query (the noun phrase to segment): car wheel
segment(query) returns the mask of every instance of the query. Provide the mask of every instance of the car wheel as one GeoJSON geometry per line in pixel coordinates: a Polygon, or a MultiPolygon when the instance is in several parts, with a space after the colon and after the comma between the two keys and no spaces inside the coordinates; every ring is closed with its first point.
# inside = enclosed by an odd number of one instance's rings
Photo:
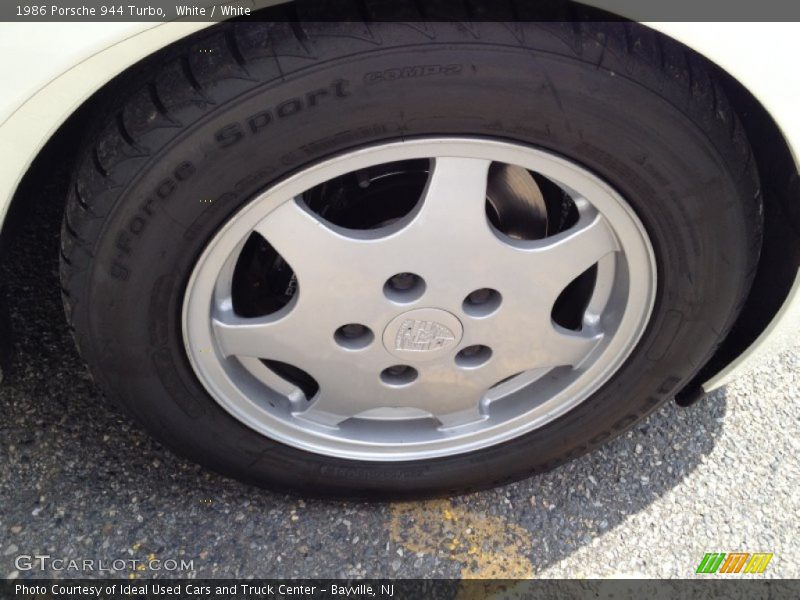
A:
{"type": "Polygon", "coordinates": [[[405,25],[398,23],[241,23],[218,25],[155,56],[115,84],[74,176],[63,228],[62,271],[65,304],[79,347],[103,389],[160,440],[187,457],[229,475],[266,486],[320,495],[394,497],[449,493],[495,485],[551,468],[620,434],[668,399],[709,359],[732,325],[749,289],[760,249],[761,209],[749,145],[710,68],[679,46],[638,25],[514,23],[405,25]]]}

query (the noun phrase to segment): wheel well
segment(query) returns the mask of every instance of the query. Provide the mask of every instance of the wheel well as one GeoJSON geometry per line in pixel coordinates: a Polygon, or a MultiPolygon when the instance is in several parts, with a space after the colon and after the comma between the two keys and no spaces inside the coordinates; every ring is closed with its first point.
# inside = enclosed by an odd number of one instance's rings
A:
{"type": "Polygon", "coordinates": [[[752,148],[759,176],[764,212],[764,234],[762,250],[751,291],[733,328],[712,358],[678,396],[678,402],[683,405],[691,404],[703,384],[743,353],[764,331],[787,299],[800,267],[800,180],[794,158],[779,127],[759,101],[740,83],[716,65],[712,65],[722,82],[729,100],[740,118],[752,148]]]}
{"type": "MultiPolygon", "coordinates": [[[[742,121],[753,151],[760,178],[765,212],[765,230],[763,250],[752,290],[735,325],[714,356],[685,389],[685,397],[744,351],[765,329],[787,298],[800,264],[800,181],[794,159],[778,126],[757,99],[740,83],[717,66],[700,57],[718,75],[733,106],[742,121]]],[[[91,117],[115,94],[120,82],[146,70],[151,60],[171,51],[171,45],[122,72],[84,102],[62,125],[44,146],[23,178],[14,196],[0,239],[0,249],[16,241],[21,221],[37,218],[42,229],[57,233],[72,168],[77,157],[76,150],[91,122],[91,117]],[[36,206],[41,202],[51,202],[57,197],[60,201],[57,206],[36,206]]],[[[285,19],[287,9],[279,7],[285,19]]],[[[1,261],[8,252],[0,252],[1,261]]]]}

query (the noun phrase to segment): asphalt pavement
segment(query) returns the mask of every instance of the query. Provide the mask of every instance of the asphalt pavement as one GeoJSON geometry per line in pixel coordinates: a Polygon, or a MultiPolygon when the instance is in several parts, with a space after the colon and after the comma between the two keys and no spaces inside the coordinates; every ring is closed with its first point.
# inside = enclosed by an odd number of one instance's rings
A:
{"type": "Polygon", "coordinates": [[[774,552],[764,577],[800,577],[800,448],[798,396],[800,345],[768,360],[749,375],[687,410],[670,403],[624,437],[553,472],[491,491],[443,500],[392,505],[320,501],[277,494],[220,477],[176,456],[148,437],[100,395],[76,352],[63,318],[56,275],[58,226],[45,224],[60,210],[60,191],[56,186],[35,197],[15,225],[22,233],[9,246],[0,273],[7,286],[16,353],[7,379],[0,387],[0,576],[16,578],[102,576],[135,577],[612,577],[616,576],[691,577],[705,552],[774,552]],[[94,572],[69,569],[69,560],[93,560],[94,572]],[[49,554],[44,571],[24,556],[49,554]],[[162,562],[160,570],[136,570],[154,560],[162,562]]]}

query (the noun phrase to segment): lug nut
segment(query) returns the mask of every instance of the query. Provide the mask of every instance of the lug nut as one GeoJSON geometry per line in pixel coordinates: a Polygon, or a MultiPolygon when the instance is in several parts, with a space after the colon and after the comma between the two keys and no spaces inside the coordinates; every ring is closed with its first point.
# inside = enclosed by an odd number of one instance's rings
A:
{"type": "Polygon", "coordinates": [[[359,350],[368,346],[373,341],[374,335],[368,327],[362,324],[356,323],[351,323],[339,327],[334,334],[334,340],[342,347],[348,350],[359,350]]]}
{"type": "Polygon", "coordinates": [[[483,288],[470,293],[467,299],[468,302],[474,305],[478,305],[483,304],[488,301],[493,291],[487,288],[483,288]]]}
{"type": "Polygon", "coordinates": [[[397,303],[407,303],[414,302],[422,296],[425,290],[425,281],[418,275],[408,272],[401,272],[390,277],[385,281],[383,290],[386,297],[390,300],[397,303]]]}
{"type": "Polygon", "coordinates": [[[411,273],[400,273],[390,278],[390,284],[392,288],[398,291],[405,291],[411,289],[414,285],[417,277],[411,273]]]}
{"type": "Polygon", "coordinates": [[[464,312],[473,317],[479,318],[488,316],[498,309],[502,301],[502,296],[498,291],[490,288],[481,288],[473,291],[466,296],[463,302],[463,308],[464,312]]]}
{"type": "Polygon", "coordinates": [[[492,350],[488,347],[484,345],[472,345],[464,348],[456,355],[455,360],[456,364],[460,367],[469,369],[478,367],[487,362],[492,357],[492,350]]]}
{"type": "Polygon", "coordinates": [[[402,386],[410,384],[418,377],[418,373],[416,369],[408,365],[394,365],[383,370],[380,375],[381,380],[386,384],[392,386],[402,386]]]}
{"type": "Polygon", "coordinates": [[[341,327],[341,332],[343,337],[349,339],[355,339],[365,334],[366,329],[367,328],[360,324],[349,324],[341,327]]]}

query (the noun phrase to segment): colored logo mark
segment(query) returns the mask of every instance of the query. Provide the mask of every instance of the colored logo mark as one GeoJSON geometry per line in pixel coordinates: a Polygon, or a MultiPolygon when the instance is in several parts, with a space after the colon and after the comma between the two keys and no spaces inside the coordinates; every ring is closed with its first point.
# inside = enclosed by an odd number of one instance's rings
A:
{"type": "Polygon", "coordinates": [[[773,553],[706,553],[697,568],[696,573],[707,574],[727,574],[750,573],[756,574],[763,573],[766,569],[773,556],[773,553]]]}

